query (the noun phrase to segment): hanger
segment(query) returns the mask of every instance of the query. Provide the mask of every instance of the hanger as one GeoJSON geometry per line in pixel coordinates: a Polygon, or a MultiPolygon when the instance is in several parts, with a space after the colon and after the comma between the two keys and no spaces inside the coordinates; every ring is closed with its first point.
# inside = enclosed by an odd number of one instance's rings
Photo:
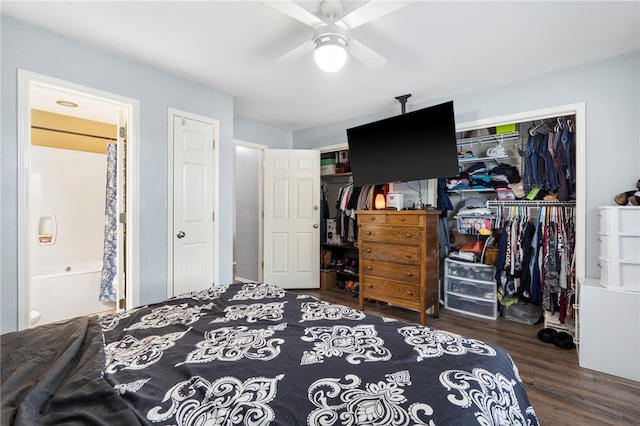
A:
{"type": "Polygon", "coordinates": [[[530,136],[535,136],[536,133],[535,133],[537,129],[541,127],[545,124],[543,120],[540,124],[536,125],[535,126],[535,121],[531,128],[530,126],[529,132],[530,136]]]}
{"type": "Polygon", "coordinates": [[[562,118],[558,116],[556,125],[554,126],[554,130],[555,132],[559,132],[561,130],[562,126],[562,118]]]}

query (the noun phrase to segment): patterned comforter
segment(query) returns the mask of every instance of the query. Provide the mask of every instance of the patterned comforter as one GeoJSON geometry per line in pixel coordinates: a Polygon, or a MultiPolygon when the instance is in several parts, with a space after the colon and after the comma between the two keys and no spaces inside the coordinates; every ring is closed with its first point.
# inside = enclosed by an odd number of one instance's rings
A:
{"type": "Polygon", "coordinates": [[[105,358],[103,378],[142,424],[177,425],[300,425],[538,425],[537,419],[515,365],[505,350],[473,339],[423,326],[366,314],[360,311],[283,290],[273,285],[252,283],[217,286],[125,312],[100,317],[105,358]]]}

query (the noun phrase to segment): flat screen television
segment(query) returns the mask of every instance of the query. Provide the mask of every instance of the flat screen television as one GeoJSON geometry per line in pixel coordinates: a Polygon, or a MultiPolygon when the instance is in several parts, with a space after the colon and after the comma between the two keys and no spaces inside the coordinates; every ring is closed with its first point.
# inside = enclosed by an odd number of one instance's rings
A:
{"type": "Polygon", "coordinates": [[[455,176],[459,173],[458,167],[456,135],[453,101],[444,103],[355,127],[347,129],[347,137],[353,182],[355,186],[371,185],[455,176]]]}

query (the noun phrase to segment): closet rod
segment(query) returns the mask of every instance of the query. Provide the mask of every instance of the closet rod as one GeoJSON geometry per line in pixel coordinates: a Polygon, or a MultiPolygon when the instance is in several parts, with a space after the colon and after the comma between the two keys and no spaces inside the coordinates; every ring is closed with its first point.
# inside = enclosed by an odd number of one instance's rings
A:
{"type": "Polygon", "coordinates": [[[58,129],[53,129],[45,127],[35,126],[30,127],[33,129],[49,131],[73,135],[82,136],[101,139],[117,142],[117,138],[108,137],[104,136],[90,134],[70,131],[58,129]]]}
{"type": "Polygon", "coordinates": [[[492,206],[575,206],[575,201],[564,201],[542,200],[487,200],[486,204],[487,207],[492,206]]]}

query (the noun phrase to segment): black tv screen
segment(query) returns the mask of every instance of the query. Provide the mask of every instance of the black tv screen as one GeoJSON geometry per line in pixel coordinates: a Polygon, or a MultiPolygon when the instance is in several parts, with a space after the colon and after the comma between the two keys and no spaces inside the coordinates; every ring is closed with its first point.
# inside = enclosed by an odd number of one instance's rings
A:
{"type": "Polygon", "coordinates": [[[453,101],[449,101],[435,106],[429,107],[359,126],[347,129],[347,136],[353,182],[355,186],[382,184],[454,176],[458,174],[458,165],[455,123],[453,101]]]}

